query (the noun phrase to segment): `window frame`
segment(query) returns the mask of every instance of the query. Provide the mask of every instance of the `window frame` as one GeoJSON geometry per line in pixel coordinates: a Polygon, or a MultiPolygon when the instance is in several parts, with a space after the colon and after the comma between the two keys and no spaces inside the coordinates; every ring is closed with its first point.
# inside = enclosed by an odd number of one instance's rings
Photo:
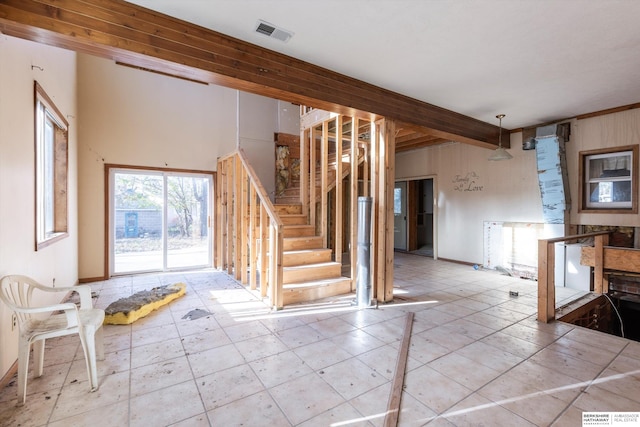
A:
{"type": "Polygon", "coordinates": [[[597,213],[638,214],[638,145],[627,145],[629,146],[611,147],[579,152],[579,213],[597,213]],[[629,176],[615,177],[604,182],[630,182],[630,193],[631,201],[625,205],[621,204],[625,202],[591,202],[590,199],[591,184],[602,182],[597,178],[590,178],[588,175],[590,171],[589,166],[589,161],[603,158],[620,156],[622,154],[631,156],[630,165],[631,170],[629,176]]]}
{"type": "Polygon", "coordinates": [[[68,122],[52,100],[37,81],[34,81],[34,134],[35,220],[35,250],[37,251],[68,236],[68,122]],[[49,124],[51,131],[47,133],[44,129],[49,124]]]}

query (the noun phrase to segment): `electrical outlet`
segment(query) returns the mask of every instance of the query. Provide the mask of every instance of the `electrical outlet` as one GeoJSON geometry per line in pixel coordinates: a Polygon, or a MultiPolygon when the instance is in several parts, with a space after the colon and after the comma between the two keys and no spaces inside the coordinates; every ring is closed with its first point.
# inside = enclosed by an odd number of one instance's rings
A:
{"type": "Polygon", "coordinates": [[[13,314],[12,315],[12,325],[11,329],[12,331],[16,328],[17,324],[17,317],[15,313],[13,314]]]}

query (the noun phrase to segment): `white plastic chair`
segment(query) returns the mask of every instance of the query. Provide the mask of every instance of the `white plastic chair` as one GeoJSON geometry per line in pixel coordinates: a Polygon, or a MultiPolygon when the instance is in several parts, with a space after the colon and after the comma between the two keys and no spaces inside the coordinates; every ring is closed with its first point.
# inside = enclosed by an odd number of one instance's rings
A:
{"type": "Polygon", "coordinates": [[[18,380],[18,405],[24,405],[26,398],[26,386],[31,344],[34,344],[35,377],[41,377],[43,370],[45,339],[78,333],[84,351],[91,392],[98,390],[96,359],[102,360],[104,356],[102,333],[102,326],[105,315],[104,310],[93,308],[90,285],[51,288],[41,285],[31,278],[20,275],[9,275],[0,279],[0,299],[12,309],[17,317],[19,329],[18,380]],[[57,304],[46,306],[35,306],[34,294],[39,292],[61,293],[60,298],[71,292],[77,292],[80,296],[80,307],[71,302],[57,304]]]}

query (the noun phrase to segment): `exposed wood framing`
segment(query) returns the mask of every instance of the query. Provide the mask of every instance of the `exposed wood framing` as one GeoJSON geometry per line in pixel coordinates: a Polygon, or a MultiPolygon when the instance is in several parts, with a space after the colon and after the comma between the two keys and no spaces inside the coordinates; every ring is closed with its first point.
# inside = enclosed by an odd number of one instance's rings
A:
{"type": "Polygon", "coordinates": [[[329,122],[325,121],[322,125],[322,135],[321,144],[320,165],[321,170],[320,174],[321,190],[320,221],[320,230],[323,241],[323,245],[326,249],[328,243],[327,218],[327,208],[328,198],[327,189],[328,165],[329,161],[328,157],[329,141],[329,133],[328,135],[329,122]]]}
{"type": "Polygon", "coordinates": [[[260,294],[264,297],[268,296],[272,307],[282,308],[283,302],[282,281],[283,271],[282,262],[283,240],[283,225],[276,213],[265,190],[251,166],[247,162],[242,150],[218,159],[219,176],[224,177],[219,190],[220,196],[217,200],[217,210],[220,214],[219,224],[226,226],[217,230],[219,235],[227,234],[217,242],[220,246],[219,255],[216,265],[227,267],[228,274],[233,274],[245,284],[249,283],[250,289],[256,289],[259,275],[260,294]],[[260,237],[259,242],[257,238],[258,232],[260,237]],[[247,272],[248,266],[252,272],[247,272]]]}
{"type": "MultiPolygon", "coordinates": [[[[343,123],[342,116],[338,116],[336,119],[336,127],[335,150],[336,160],[335,167],[336,171],[335,178],[335,241],[334,245],[335,261],[341,263],[342,261],[343,224],[343,196],[342,173],[342,129],[343,123]]],[[[353,135],[351,139],[355,139],[353,135]]],[[[355,160],[357,164],[357,158],[355,160]]]]}
{"type": "Polygon", "coordinates": [[[357,272],[357,265],[356,261],[357,253],[357,231],[358,187],[358,162],[353,160],[359,157],[357,136],[358,124],[359,119],[352,116],[351,127],[351,136],[352,134],[350,149],[351,153],[350,164],[350,222],[349,220],[350,228],[350,276],[352,279],[351,290],[355,292],[355,279],[357,272]]]}
{"type": "Polygon", "coordinates": [[[383,117],[418,126],[424,132],[436,137],[492,148],[498,144],[498,127],[328,70],[302,61],[121,0],[29,0],[3,0],[0,4],[0,30],[4,34],[107,58],[137,67],[206,83],[212,83],[287,101],[372,120],[383,117]]]}
{"type": "Polygon", "coordinates": [[[603,269],[623,271],[633,273],[640,273],[640,250],[635,248],[624,248],[607,246],[603,241],[603,253],[602,257],[597,256],[598,248],[586,246],[582,248],[580,261],[582,265],[590,266],[594,268],[599,259],[602,259],[603,265],[603,269]]]}
{"type": "Polygon", "coordinates": [[[250,186],[249,197],[249,243],[250,247],[249,252],[250,256],[249,261],[250,268],[249,281],[250,289],[254,291],[257,287],[257,271],[259,264],[258,248],[257,244],[259,240],[258,232],[259,228],[258,224],[259,220],[258,213],[260,208],[257,206],[256,191],[254,186],[250,186]]]}
{"type": "MultiPolygon", "coordinates": [[[[598,232],[581,234],[548,239],[540,239],[538,242],[538,315],[537,319],[542,322],[547,323],[555,319],[555,244],[590,237],[594,238],[596,248],[600,248],[601,253],[604,242],[608,240],[609,231],[598,232]]],[[[603,269],[603,265],[600,265],[595,271],[603,269]]],[[[600,279],[602,282],[602,274],[600,279]]],[[[603,293],[601,289],[599,293],[603,293]]],[[[603,261],[601,256],[600,261],[603,261]]],[[[598,278],[594,278],[594,281],[598,278]]]]}

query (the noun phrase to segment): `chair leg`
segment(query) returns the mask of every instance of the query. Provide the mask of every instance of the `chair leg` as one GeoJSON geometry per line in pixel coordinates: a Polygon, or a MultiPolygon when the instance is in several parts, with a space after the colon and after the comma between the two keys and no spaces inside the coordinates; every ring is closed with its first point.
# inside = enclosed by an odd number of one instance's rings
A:
{"type": "Polygon", "coordinates": [[[90,391],[93,392],[98,390],[97,370],[96,357],[96,332],[93,328],[85,327],[83,331],[80,334],[81,341],[85,355],[86,364],[90,385],[90,391]]]}
{"type": "Polygon", "coordinates": [[[104,348],[103,337],[103,333],[104,327],[103,329],[102,324],[97,330],[95,336],[96,356],[97,360],[104,360],[105,358],[104,348]]]}
{"type": "Polygon", "coordinates": [[[38,340],[33,343],[34,361],[35,373],[34,377],[38,377],[42,376],[43,372],[44,355],[45,343],[45,339],[41,340],[38,340]]]}
{"type": "Polygon", "coordinates": [[[23,406],[26,400],[26,387],[28,371],[30,350],[31,344],[29,341],[21,339],[19,343],[18,366],[18,406],[23,406]]]}

